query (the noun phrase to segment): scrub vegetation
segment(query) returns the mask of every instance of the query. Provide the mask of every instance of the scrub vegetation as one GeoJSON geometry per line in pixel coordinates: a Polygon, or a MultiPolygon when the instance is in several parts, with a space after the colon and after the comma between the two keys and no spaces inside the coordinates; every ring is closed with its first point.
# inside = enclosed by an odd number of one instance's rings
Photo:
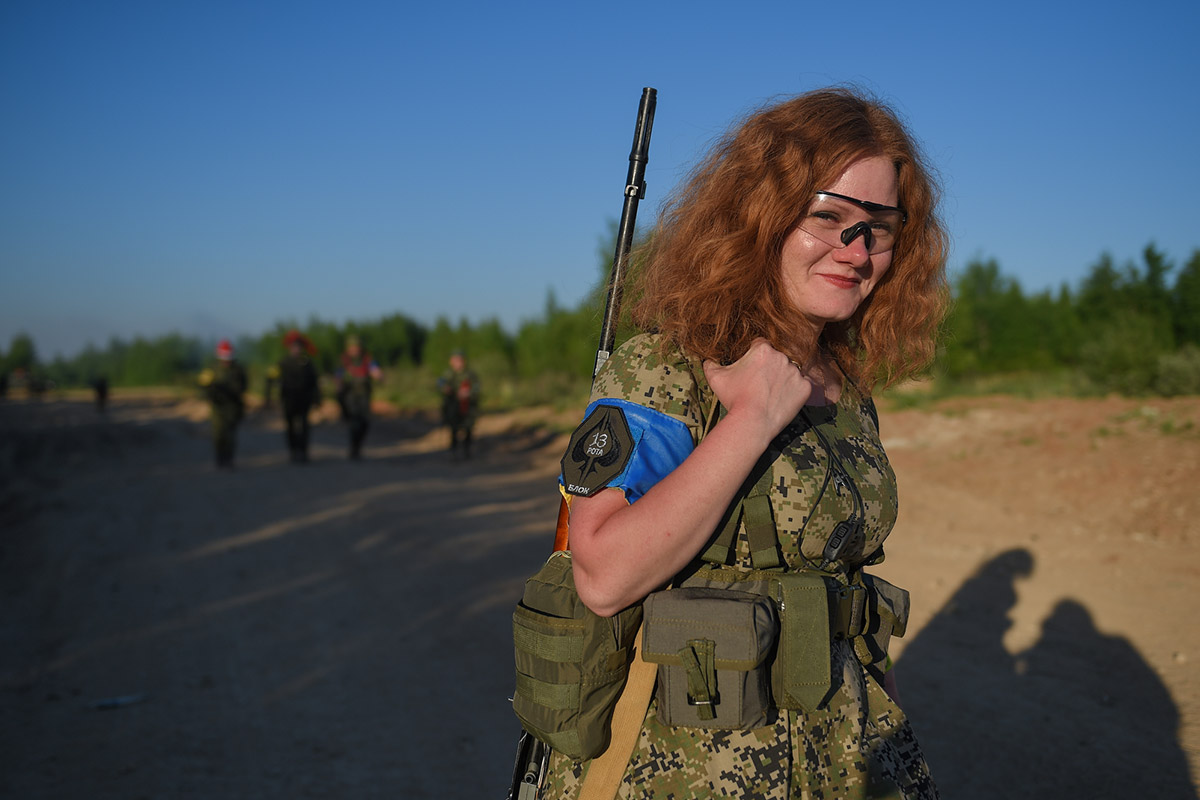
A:
{"type": "MultiPolygon", "coordinates": [[[[1101,255],[1077,286],[1062,285],[1058,290],[1028,293],[992,259],[973,259],[952,279],[953,306],[944,326],[942,347],[927,380],[894,388],[887,394],[901,407],[915,407],[949,396],[998,393],[1030,397],[1117,394],[1129,396],[1200,395],[1200,248],[1180,267],[1153,245],[1145,247],[1139,263],[1116,264],[1109,254],[1101,255]]],[[[332,374],[347,336],[357,335],[386,371],[380,397],[404,408],[433,408],[438,402],[434,381],[454,349],[464,349],[484,385],[484,407],[494,410],[548,402],[577,406],[587,395],[603,304],[603,276],[576,308],[564,307],[549,293],[540,317],[524,321],[513,333],[493,318],[474,323],[439,318],[430,328],[400,312],[367,321],[283,320],[257,336],[236,340],[239,359],[250,369],[252,392],[264,391],[267,369],[283,356],[282,335],[292,327],[304,331],[315,344],[321,374],[332,374]]],[[[0,358],[0,371],[14,377],[63,388],[84,386],[103,375],[113,387],[194,386],[194,375],[208,363],[214,342],[173,333],[155,338],[113,339],[104,347],[90,346],[73,357],[39,361],[34,342],[24,333],[15,337],[0,358]]],[[[604,242],[599,252],[612,252],[604,242]]]]}

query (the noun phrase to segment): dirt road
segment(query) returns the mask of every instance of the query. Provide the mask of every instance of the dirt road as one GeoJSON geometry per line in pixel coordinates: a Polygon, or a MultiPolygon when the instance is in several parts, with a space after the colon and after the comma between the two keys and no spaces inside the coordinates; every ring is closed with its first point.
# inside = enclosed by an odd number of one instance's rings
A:
{"type": "MultiPolygon", "coordinates": [[[[377,419],[362,463],[345,460],[345,432],[333,422],[316,428],[313,464],[289,465],[276,419],[255,414],[242,431],[236,472],[213,470],[202,408],[165,399],[117,397],[104,418],[84,403],[0,404],[0,796],[18,798],[501,798],[518,729],[507,703],[512,684],[510,614],[524,580],[546,554],[557,503],[553,480],[563,440],[532,426],[540,412],[483,418],[477,458],[453,463],[443,450],[445,434],[419,419],[377,419]]],[[[912,591],[914,617],[897,657],[901,691],[945,798],[1193,797],[1200,766],[1200,627],[1193,618],[1200,599],[1200,401],[986,401],[949,402],[925,411],[883,411],[884,439],[901,481],[902,514],[880,574],[912,591]]]]}

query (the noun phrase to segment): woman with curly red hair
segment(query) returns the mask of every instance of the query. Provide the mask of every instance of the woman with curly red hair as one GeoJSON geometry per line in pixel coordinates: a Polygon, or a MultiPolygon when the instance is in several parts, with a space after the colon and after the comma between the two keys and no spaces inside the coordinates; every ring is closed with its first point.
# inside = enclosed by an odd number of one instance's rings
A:
{"type": "MultiPolygon", "coordinates": [[[[563,489],[570,504],[570,541],[575,584],[582,602],[602,617],[612,615],[667,587],[686,587],[716,565],[726,575],[768,567],[788,576],[782,584],[821,588],[777,609],[782,622],[767,660],[771,687],[763,716],[727,725],[710,708],[731,696],[728,683],[705,687],[702,669],[689,667],[684,703],[672,710],[662,661],[658,686],[626,767],[618,797],[937,797],[936,790],[896,695],[886,650],[889,633],[903,634],[908,594],[862,571],[878,560],[897,513],[895,477],[881,445],[871,389],[909,377],[930,362],[947,295],[944,267],[948,238],[936,213],[937,187],[911,136],[891,108],[856,91],[832,88],[763,107],[720,140],[666,206],[642,259],[633,318],[643,330],[612,354],[595,381],[592,404],[564,459],[563,489]],[[609,434],[623,445],[606,461],[596,456],[609,434]],[[808,675],[794,702],[783,687],[798,674],[808,675]],[[817,621],[797,634],[798,618],[817,621]],[[759,533],[766,519],[767,546],[759,533]]],[[[588,765],[556,754],[551,761],[545,797],[575,797],[588,765]]],[[[646,636],[656,622],[647,610],[646,636]]]]}

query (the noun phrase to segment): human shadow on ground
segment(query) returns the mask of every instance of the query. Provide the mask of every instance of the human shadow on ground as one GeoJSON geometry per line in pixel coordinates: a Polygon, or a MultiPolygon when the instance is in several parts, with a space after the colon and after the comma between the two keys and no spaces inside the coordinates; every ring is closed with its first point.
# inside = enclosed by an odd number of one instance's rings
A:
{"type": "Polygon", "coordinates": [[[1013,656],[1002,645],[1017,598],[1015,582],[1032,574],[1035,560],[1027,549],[1012,549],[987,560],[907,646],[897,663],[901,693],[939,787],[944,797],[995,798],[1129,797],[1196,798],[1196,792],[1178,736],[1180,714],[1162,681],[1127,639],[1099,632],[1088,610],[1076,600],[1063,598],[1043,622],[1040,638],[1032,647],[1013,656]]]}

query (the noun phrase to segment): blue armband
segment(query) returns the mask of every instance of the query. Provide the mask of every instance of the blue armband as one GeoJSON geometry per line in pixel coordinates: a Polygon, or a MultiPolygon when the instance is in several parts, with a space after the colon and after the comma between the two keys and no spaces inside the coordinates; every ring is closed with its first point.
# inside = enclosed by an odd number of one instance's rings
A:
{"type": "Polygon", "coordinates": [[[603,398],[588,405],[584,420],[574,433],[562,461],[561,485],[566,493],[590,497],[604,488],[618,488],[624,492],[628,502],[633,503],[679,465],[695,448],[688,426],[678,419],[656,410],[621,399],[603,398]]]}

